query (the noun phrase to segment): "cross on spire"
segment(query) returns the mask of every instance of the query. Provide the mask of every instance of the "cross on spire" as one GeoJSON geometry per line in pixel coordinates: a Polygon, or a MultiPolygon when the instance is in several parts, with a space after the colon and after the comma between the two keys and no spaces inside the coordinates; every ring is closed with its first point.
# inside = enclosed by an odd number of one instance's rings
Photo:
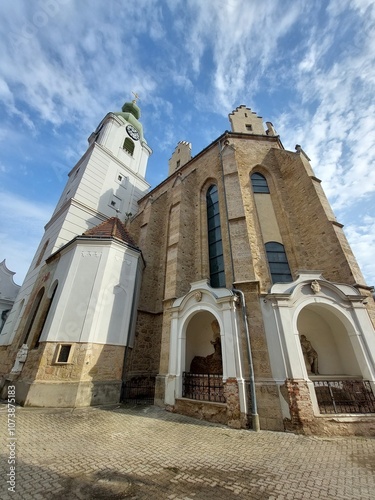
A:
{"type": "Polygon", "coordinates": [[[132,93],[134,96],[133,103],[137,103],[137,100],[140,99],[139,95],[135,92],[132,91],[132,93]]]}

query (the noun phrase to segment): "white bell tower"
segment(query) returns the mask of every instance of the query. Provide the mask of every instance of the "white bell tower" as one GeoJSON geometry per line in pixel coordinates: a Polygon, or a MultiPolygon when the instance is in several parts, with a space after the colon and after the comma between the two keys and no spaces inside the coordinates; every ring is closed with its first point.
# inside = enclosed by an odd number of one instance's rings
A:
{"type": "Polygon", "coordinates": [[[139,120],[141,112],[136,102],[137,94],[132,102],[125,102],[121,112],[109,112],[88,139],[89,145],[87,150],[68,175],[69,178],[50,221],[45,225],[45,232],[30,267],[7,322],[4,326],[0,340],[0,345],[9,345],[12,341],[22,315],[41,268],[47,258],[80,235],[110,218],[116,216],[123,221],[137,212],[137,202],[148,190],[150,186],[145,179],[148,158],[152,152],[144,137],[142,125],[139,120]]]}

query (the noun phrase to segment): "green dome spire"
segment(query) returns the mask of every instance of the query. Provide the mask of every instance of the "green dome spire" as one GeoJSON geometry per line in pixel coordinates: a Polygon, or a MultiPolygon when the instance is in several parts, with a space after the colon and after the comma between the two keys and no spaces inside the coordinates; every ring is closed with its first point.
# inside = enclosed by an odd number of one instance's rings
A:
{"type": "Polygon", "coordinates": [[[134,126],[138,131],[140,135],[141,140],[144,141],[143,130],[142,124],[138,121],[141,115],[140,109],[137,104],[137,100],[140,97],[135,93],[133,91],[134,97],[133,102],[126,102],[122,107],[122,112],[116,112],[113,114],[123,118],[127,122],[134,126]]]}
{"type": "Polygon", "coordinates": [[[131,113],[138,121],[139,117],[140,119],[141,113],[140,109],[136,103],[136,102],[135,98],[132,102],[125,102],[125,103],[122,107],[122,112],[127,113],[131,113]]]}

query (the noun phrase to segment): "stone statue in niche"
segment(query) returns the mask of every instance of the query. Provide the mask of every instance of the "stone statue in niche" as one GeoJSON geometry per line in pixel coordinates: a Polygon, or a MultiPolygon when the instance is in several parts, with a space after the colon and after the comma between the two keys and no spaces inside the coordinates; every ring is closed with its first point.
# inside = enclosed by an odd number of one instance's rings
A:
{"type": "Polygon", "coordinates": [[[192,361],[190,367],[190,372],[197,374],[222,374],[222,353],[220,335],[220,328],[218,323],[215,319],[211,324],[214,336],[214,340],[209,342],[214,346],[214,353],[211,354],[205,357],[199,356],[195,356],[192,361]]]}
{"type": "Polygon", "coordinates": [[[312,346],[311,342],[307,339],[305,335],[301,335],[300,338],[301,345],[308,373],[310,374],[319,375],[318,368],[318,355],[316,351],[312,346]]]}
{"type": "Polygon", "coordinates": [[[28,348],[27,344],[23,344],[17,353],[15,362],[13,367],[11,371],[12,374],[16,374],[21,373],[23,367],[27,357],[28,352],[28,348]]]}

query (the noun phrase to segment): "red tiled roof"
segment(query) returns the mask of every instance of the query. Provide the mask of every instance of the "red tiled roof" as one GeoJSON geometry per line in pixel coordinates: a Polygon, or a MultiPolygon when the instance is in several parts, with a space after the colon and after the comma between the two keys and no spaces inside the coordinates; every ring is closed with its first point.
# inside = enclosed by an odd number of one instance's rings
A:
{"type": "Polygon", "coordinates": [[[129,234],[124,225],[117,217],[113,217],[92,228],[83,233],[83,236],[105,238],[114,238],[124,242],[132,246],[137,248],[137,245],[129,234]]]}

